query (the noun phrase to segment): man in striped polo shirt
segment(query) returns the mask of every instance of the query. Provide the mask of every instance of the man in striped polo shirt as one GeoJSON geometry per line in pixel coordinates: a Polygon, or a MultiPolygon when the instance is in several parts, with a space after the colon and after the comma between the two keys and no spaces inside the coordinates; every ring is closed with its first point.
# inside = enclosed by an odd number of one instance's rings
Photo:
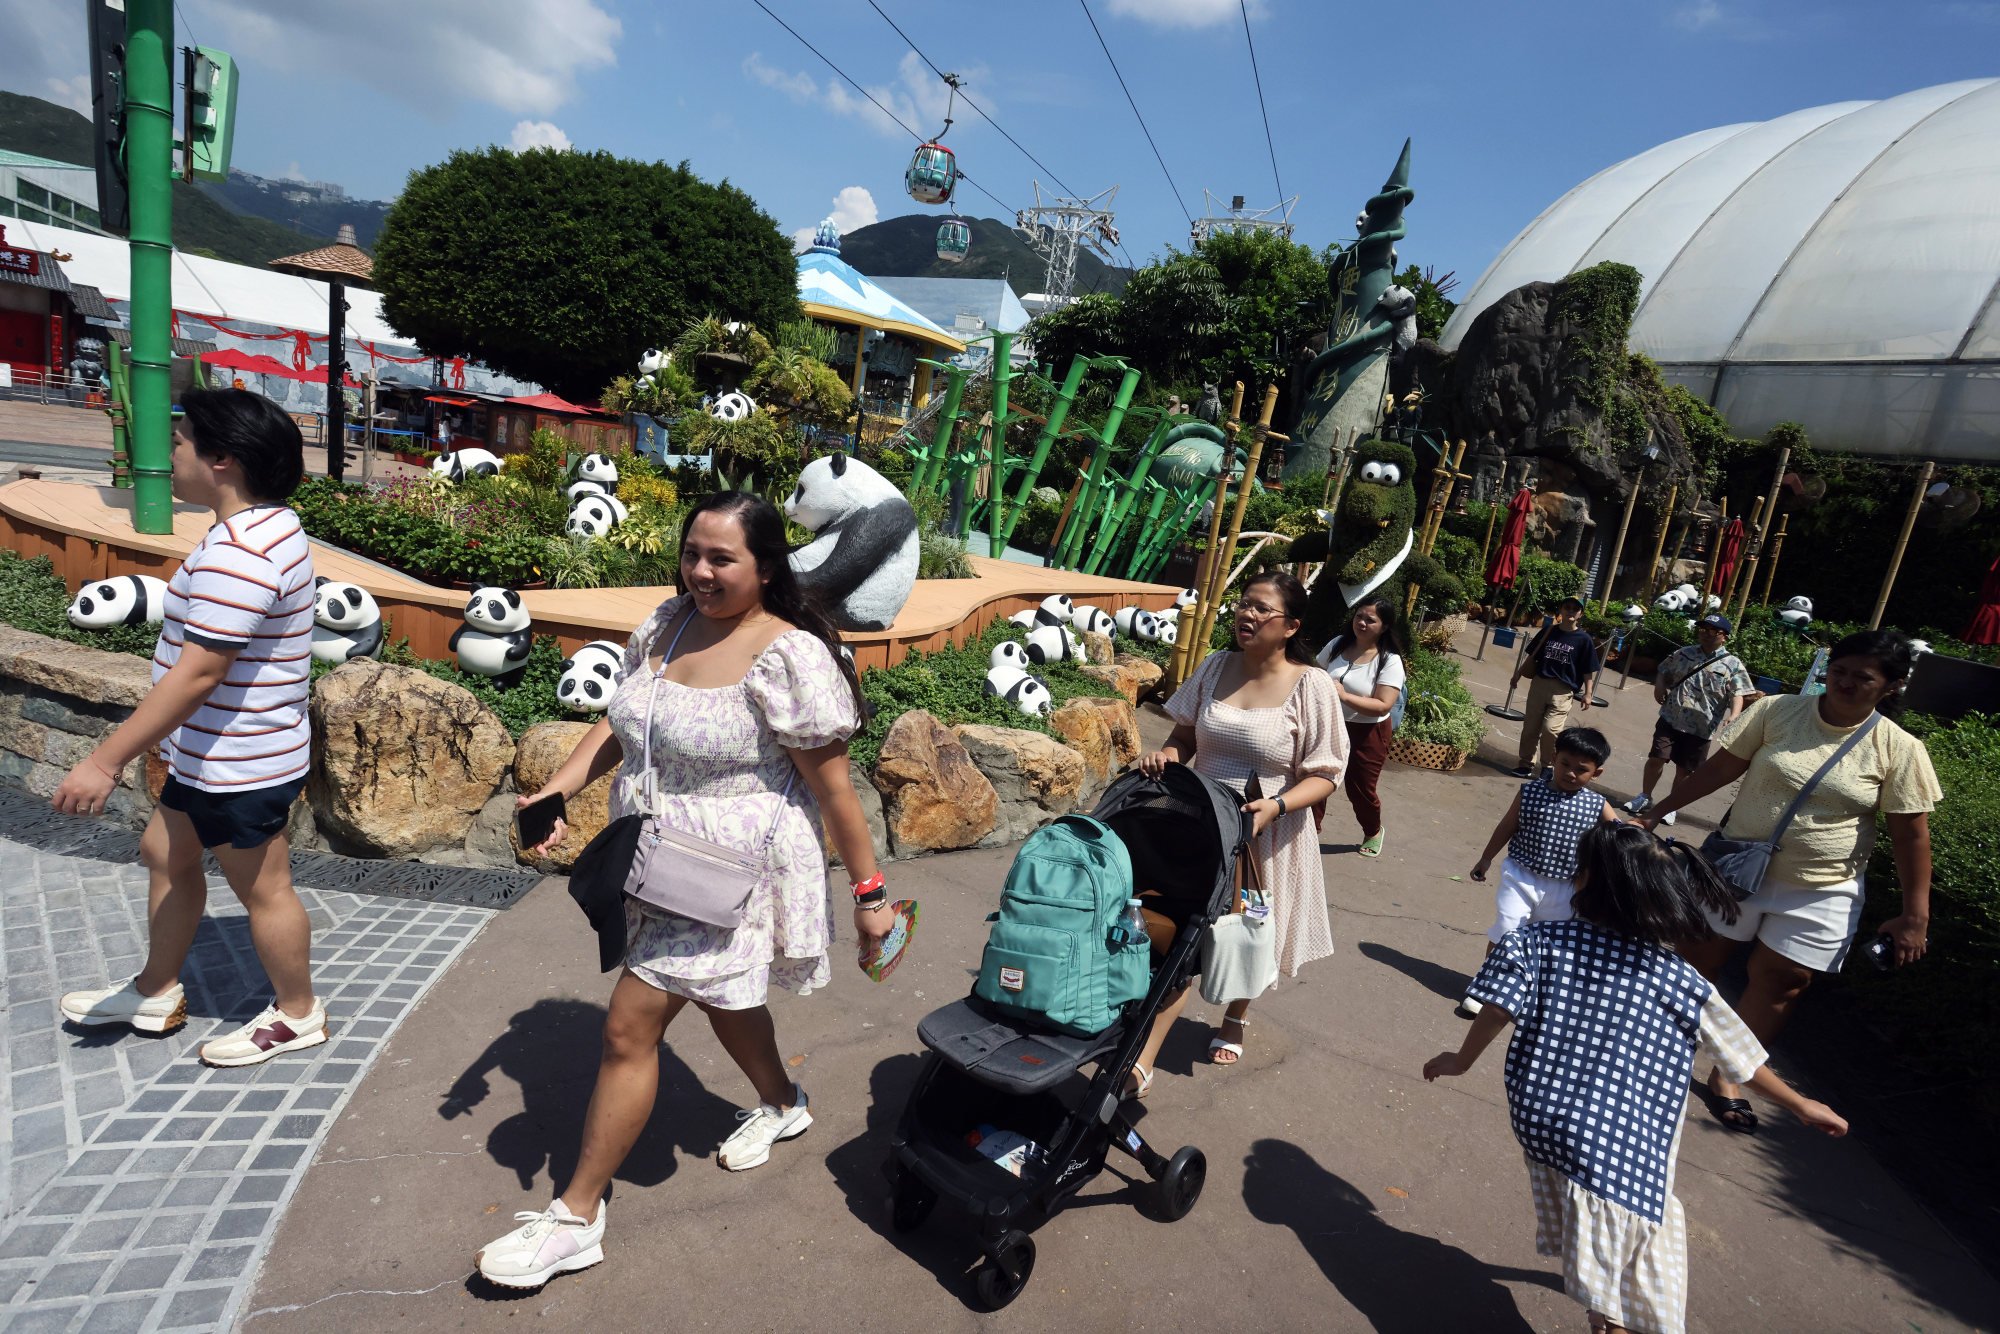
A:
{"type": "Polygon", "coordinates": [[[169,1033],[186,1021],[186,997],[178,978],[207,903],[202,850],[212,851],[229,885],[248,910],[253,944],[275,991],[274,1001],[246,1026],[205,1043],[200,1054],[210,1065],[247,1065],[327,1040],[325,1009],[314,996],[309,969],[310,923],[291,882],[286,821],[311,765],[308,699],[314,580],[309,544],[293,511],[283,503],[303,477],[302,439],[295,423],[268,398],[237,390],[191,390],[181,397],[185,416],[174,434],[172,473],[174,497],[213,510],[217,520],[169,581],[164,621],[154,655],[153,688],[129,718],[68,774],[52,798],[56,809],[75,814],[100,813],[125,765],[156,746],[169,771],[163,793],[141,841],[141,856],[150,873],[150,943],[146,964],[137,976],[117,987],[64,994],[63,1017],[84,1026],[123,1024],[147,1033],[169,1033]]]}

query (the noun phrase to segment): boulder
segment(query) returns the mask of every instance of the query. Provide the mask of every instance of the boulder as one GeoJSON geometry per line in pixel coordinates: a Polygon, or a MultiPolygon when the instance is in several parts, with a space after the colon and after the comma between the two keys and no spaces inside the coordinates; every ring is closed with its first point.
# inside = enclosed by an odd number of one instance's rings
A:
{"type": "Polygon", "coordinates": [[[998,799],[994,829],[980,841],[980,846],[997,846],[1019,840],[1051,820],[1075,809],[1084,781],[1084,760],[1076,751],[1046,735],[1028,730],[969,724],[952,729],[977,766],[993,785],[998,799]]]}
{"type": "Polygon", "coordinates": [[[1121,654],[1115,660],[1117,665],[1130,670],[1137,680],[1137,702],[1147,697],[1155,688],[1163,677],[1165,669],[1160,663],[1139,655],[1121,654]]]}
{"type": "Polygon", "coordinates": [[[339,849],[365,856],[401,858],[463,844],[476,816],[491,798],[515,757],[515,744],[499,717],[463,688],[410,668],[357,658],[326,675],[314,687],[310,713],[315,760],[307,790],[319,827],[339,849]]]}
{"type": "MultiPolygon", "coordinates": [[[[868,827],[875,856],[878,863],[885,863],[893,859],[881,795],[858,765],[850,761],[849,778],[868,827]]],[[[828,836],[826,843],[830,865],[844,867],[844,863],[828,836]]]]}
{"type": "MultiPolygon", "coordinates": [[[[509,817],[506,836],[515,858],[523,864],[568,871],[579,853],[609,822],[609,800],[612,777],[609,773],[592,782],[566,803],[567,831],[563,840],[542,857],[523,857],[515,824],[509,817]]],[[[532,726],[519,737],[514,764],[514,789],[517,794],[533,794],[544,786],[594,724],[569,721],[550,721],[532,726]]]]}
{"type": "Polygon", "coordinates": [[[1121,664],[1114,663],[1106,665],[1093,664],[1080,666],[1078,670],[1083,674],[1103,683],[1115,691],[1128,702],[1136,706],[1139,699],[1139,673],[1121,664]]]}
{"type": "Polygon", "coordinates": [[[972,847],[993,831],[999,801],[993,785],[973,763],[964,745],[927,710],[911,710],[896,719],[885,736],[872,783],[883,796],[889,844],[898,855],[972,847]]]}
{"type": "Polygon", "coordinates": [[[1111,765],[1113,774],[1137,761],[1143,749],[1136,709],[1132,703],[1122,698],[1092,698],[1081,701],[1096,707],[1103,716],[1111,735],[1111,765]]]}
{"type": "Polygon", "coordinates": [[[1111,636],[1096,632],[1084,631],[1079,634],[1084,650],[1084,660],[1091,664],[1110,664],[1114,661],[1115,652],[1111,636]]]}
{"type": "Polygon", "coordinates": [[[1103,712],[1097,707],[1098,701],[1090,699],[1073,699],[1054,711],[1050,718],[1051,730],[1079,754],[1084,766],[1084,775],[1078,803],[1086,805],[1103,789],[1114,769],[1113,759],[1114,745],[1111,726],[1103,712]]]}

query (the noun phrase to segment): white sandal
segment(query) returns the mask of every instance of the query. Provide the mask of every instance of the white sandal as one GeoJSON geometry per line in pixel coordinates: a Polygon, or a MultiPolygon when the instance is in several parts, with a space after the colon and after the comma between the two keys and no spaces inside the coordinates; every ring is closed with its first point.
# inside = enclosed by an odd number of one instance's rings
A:
{"type": "MultiPolygon", "coordinates": [[[[1240,1042],[1228,1042],[1218,1036],[1210,1041],[1208,1051],[1210,1064],[1225,1067],[1233,1066],[1241,1060],[1244,1052],[1244,1045],[1240,1042]],[[1229,1053],[1230,1059],[1225,1061],[1215,1059],[1217,1055],[1224,1052],[1229,1053]]],[[[1247,1018],[1236,1018],[1225,1015],[1221,1022],[1225,1024],[1234,1024],[1240,1031],[1248,1027],[1247,1018]]]]}
{"type": "Polygon", "coordinates": [[[1149,1093],[1156,1071],[1133,1062],[1132,1076],[1136,1081],[1136,1087],[1127,1087],[1124,1097],[1133,1100],[1144,1100],[1149,1093]]]}

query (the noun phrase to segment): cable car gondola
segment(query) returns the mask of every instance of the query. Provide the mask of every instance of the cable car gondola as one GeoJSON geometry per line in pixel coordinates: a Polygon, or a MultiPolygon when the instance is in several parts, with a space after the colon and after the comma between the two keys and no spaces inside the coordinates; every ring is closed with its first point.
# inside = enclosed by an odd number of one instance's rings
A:
{"type": "Polygon", "coordinates": [[[906,192],[917,202],[928,204],[942,204],[951,202],[959,177],[958,167],[953,152],[941,142],[953,122],[951,114],[959,81],[956,75],[947,74],[943,76],[951,91],[944,126],[933,140],[921,144],[915,151],[905,175],[906,192]]]}
{"type": "Polygon", "coordinates": [[[955,214],[941,223],[936,235],[936,255],[939,260],[951,263],[961,263],[969,252],[971,237],[969,225],[955,214]]]}

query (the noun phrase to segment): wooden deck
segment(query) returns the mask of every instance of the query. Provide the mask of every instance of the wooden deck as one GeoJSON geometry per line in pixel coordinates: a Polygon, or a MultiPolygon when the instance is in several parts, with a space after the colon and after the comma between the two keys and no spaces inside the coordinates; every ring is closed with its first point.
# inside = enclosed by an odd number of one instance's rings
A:
{"type": "MultiPolygon", "coordinates": [[[[27,479],[0,487],[0,531],[7,546],[26,557],[48,556],[68,587],[116,574],[137,573],[167,578],[207,530],[207,511],[177,504],[172,535],[140,535],[131,528],[132,492],[113,488],[27,479]]],[[[919,581],[893,627],[886,631],[848,633],[844,637],[861,668],[893,666],[915,649],[931,651],[975,637],[995,620],[1034,606],[1053,592],[1111,611],[1133,604],[1156,610],[1169,606],[1177,588],[1084,575],[974,556],[975,579],[919,581]]],[[[465,591],[426,584],[371,560],[315,540],[312,557],[317,574],[366,587],[382,607],[392,638],[406,638],[419,657],[449,659],[449,637],[460,624],[465,591]]],[[[556,636],[567,653],[591,639],[624,640],[673,589],[652,587],[584,590],[528,590],[523,595],[538,633],[556,636]]]]}

